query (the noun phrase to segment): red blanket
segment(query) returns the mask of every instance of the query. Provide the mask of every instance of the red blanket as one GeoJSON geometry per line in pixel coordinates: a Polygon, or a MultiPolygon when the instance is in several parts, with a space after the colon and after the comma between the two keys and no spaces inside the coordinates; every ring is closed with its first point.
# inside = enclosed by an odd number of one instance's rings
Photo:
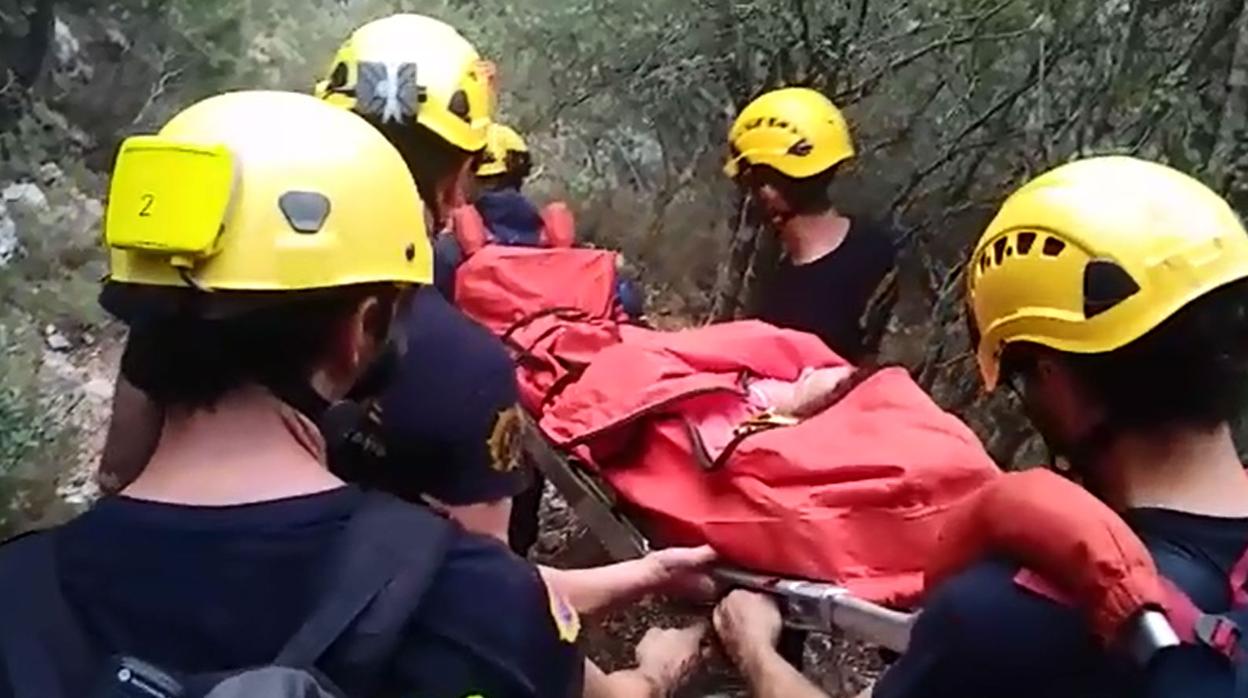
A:
{"type": "Polygon", "coordinates": [[[762,407],[750,386],[765,378],[797,382],[804,369],[845,364],[813,336],[746,321],[674,333],[642,332],[599,347],[578,373],[546,401],[540,427],[560,446],[577,449],[630,504],[644,513],[648,526],[664,544],[710,544],[732,563],[778,574],[839,582],[868,599],[901,606],[913,602],[921,591],[923,568],[948,510],[998,473],[969,428],[938,408],[902,369],[888,369],[871,375],[825,411],[796,425],[740,436],[738,428],[762,407]]]}

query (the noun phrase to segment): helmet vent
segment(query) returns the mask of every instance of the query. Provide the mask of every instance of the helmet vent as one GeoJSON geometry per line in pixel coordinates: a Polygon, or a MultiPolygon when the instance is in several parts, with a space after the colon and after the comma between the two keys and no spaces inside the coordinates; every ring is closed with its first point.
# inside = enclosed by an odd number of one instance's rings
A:
{"type": "Polygon", "coordinates": [[[813,147],[807,140],[802,139],[792,145],[788,150],[788,154],[793,156],[804,157],[809,155],[813,151],[813,147]]]}
{"type": "Polygon", "coordinates": [[[1007,253],[1008,238],[1001,238],[994,243],[993,248],[994,261],[997,266],[1003,263],[1007,253]]]}
{"type": "Polygon", "coordinates": [[[334,67],[329,80],[328,86],[328,90],[339,91],[346,87],[349,74],[348,66],[343,62],[338,62],[334,67]]]}
{"type": "Polygon", "coordinates": [[[279,207],[292,229],[299,233],[306,234],[315,234],[321,230],[329,214],[331,206],[329,199],[322,194],[316,192],[298,191],[287,191],[279,199],[279,207]]]}
{"type": "Polygon", "coordinates": [[[1084,271],[1084,314],[1086,318],[1091,318],[1110,309],[1139,292],[1140,288],[1127,271],[1114,262],[1106,260],[1094,260],[1087,264],[1084,271]]]}
{"type": "Polygon", "coordinates": [[[457,90],[452,96],[448,104],[448,110],[457,117],[466,122],[470,122],[470,106],[467,94],[462,90],[457,90]]]}
{"type": "Polygon", "coordinates": [[[1043,245],[1042,254],[1049,257],[1057,257],[1065,250],[1066,243],[1054,237],[1047,237],[1043,245]]]}
{"type": "Polygon", "coordinates": [[[1033,232],[1020,232],[1017,237],[1017,245],[1018,253],[1025,256],[1029,254],[1037,238],[1037,234],[1033,232]]]}

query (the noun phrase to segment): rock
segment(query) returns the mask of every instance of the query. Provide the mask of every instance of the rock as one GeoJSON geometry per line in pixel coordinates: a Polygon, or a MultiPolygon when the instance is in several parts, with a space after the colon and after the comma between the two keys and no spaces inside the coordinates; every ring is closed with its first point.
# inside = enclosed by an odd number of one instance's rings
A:
{"type": "Polygon", "coordinates": [[[55,20],[53,35],[53,39],[56,57],[61,66],[70,66],[76,61],[81,50],[81,45],[68,26],[58,16],[55,20]]]}
{"type": "Polygon", "coordinates": [[[8,265],[18,254],[20,250],[20,243],[17,236],[17,229],[15,221],[8,214],[7,206],[0,200],[0,269],[8,265]]]}
{"type": "Polygon", "coordinates": [[[81,205],[82,211],[93,220],[97,221],[103,218],[104,212],[104,205],[100,200],[88,197],[82,200],[81,205]]]}
{"type": "Polygon", "coordinates": [[[30,182],[15,182],[4,188],[0,195],[0,199],[9,204],[25,208],[30,211],[42,211],[47,209],[49,204],[46,196],[39,186],[30,182]]]}
{"type": "Polygon", "coordinates": [[[72,347],[72,343],[54,325],[50,324],[45,327],[45,343],[50,350],[58,352],[68,352],[72,347]]]}
{"type": "Polygon", "coordinates": [[[45,162],[37,169],[37,179],[46,186],[53,184],[63,179],[64,174],[60,167],[54,162],[45,162]]]}
{"type": "Polygon", "coordinates": [[[96,377],[89,380],[83,384],[83,390],[86,395],[99,402],[105,404],[112,399],[114,390],[114,386],[113,382],[104,377],[96,377]]]}
{"type": "Polygon", "coordinates": [[[104,36],[106,40],[116,47],[124,51],[131,49],[131,42],[117,25],[109,23],[104,28],[104,36]]]}

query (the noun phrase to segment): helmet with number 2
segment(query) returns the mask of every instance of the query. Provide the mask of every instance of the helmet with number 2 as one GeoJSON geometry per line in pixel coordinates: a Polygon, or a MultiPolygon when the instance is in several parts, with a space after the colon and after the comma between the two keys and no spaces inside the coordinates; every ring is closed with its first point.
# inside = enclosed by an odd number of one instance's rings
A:
{"type": "Polygon", "coordinates": [[[423,207],[405,162],[383,135],[363,120],[304,94],[254,91],[227,94],[203,100],[178,114],[156,136],[135,136],[124,141],[112,174],[104,237],[111,253],[111,283],[192,288],[210,291],[295,291],[368,283],[426,284],[432,281],[432,256],[425,230],[423,207]]]}

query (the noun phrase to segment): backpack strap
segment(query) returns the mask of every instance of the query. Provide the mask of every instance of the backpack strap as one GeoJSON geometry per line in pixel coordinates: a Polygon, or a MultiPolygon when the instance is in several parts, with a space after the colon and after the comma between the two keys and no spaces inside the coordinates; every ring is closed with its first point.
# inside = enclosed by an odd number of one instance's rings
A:
{"type": "Polygon", "coordinates": [[[1232,608],[1236,609],[1248,607],[1248,549],[1246,549],[1232,569],[1228,577],[1228,581],[1230,585],[1230,597],[1232,601],[1232,608]]]}
{"type": "Polygon", "coordinates": [[[1231,606],[1226,614],[1206,613],[1195,604],[1187,593],[1163,575],[1160,579],[1166,598],[1166,614],[1179,639],[1187,644],[1203,645],[1211,648],[1229,659],[1238,663],[1244,659],[1240,644],[1245,632],[1235,617],[1243,617],[1248,609],[1248,591],[1244,588],[1248,580],[1248,550],[1245,550],[1227,577],[1231,606]]]}
{"type": "Polygon", "coordinates": [[[56,528],[23,535],[4,544],[0,558],[0,619],[0,658],[15,698],[55,698],[76,695],[74,686],[66,685],[66,677],[88,675],[96,656],[61,591],[56,558],[56,528]]]}
{"type": "Polygon", "coordinates": [[[320,668],[350,695],[371,694],[403,638],[404,633],[440,567],[454,530],[449,522],[427,510],[384,493],[370,492],[352,517],[330,556],[332,577],[321,595],[321,602],[277,656],[273,664],[296,668],[320,668]]]}

